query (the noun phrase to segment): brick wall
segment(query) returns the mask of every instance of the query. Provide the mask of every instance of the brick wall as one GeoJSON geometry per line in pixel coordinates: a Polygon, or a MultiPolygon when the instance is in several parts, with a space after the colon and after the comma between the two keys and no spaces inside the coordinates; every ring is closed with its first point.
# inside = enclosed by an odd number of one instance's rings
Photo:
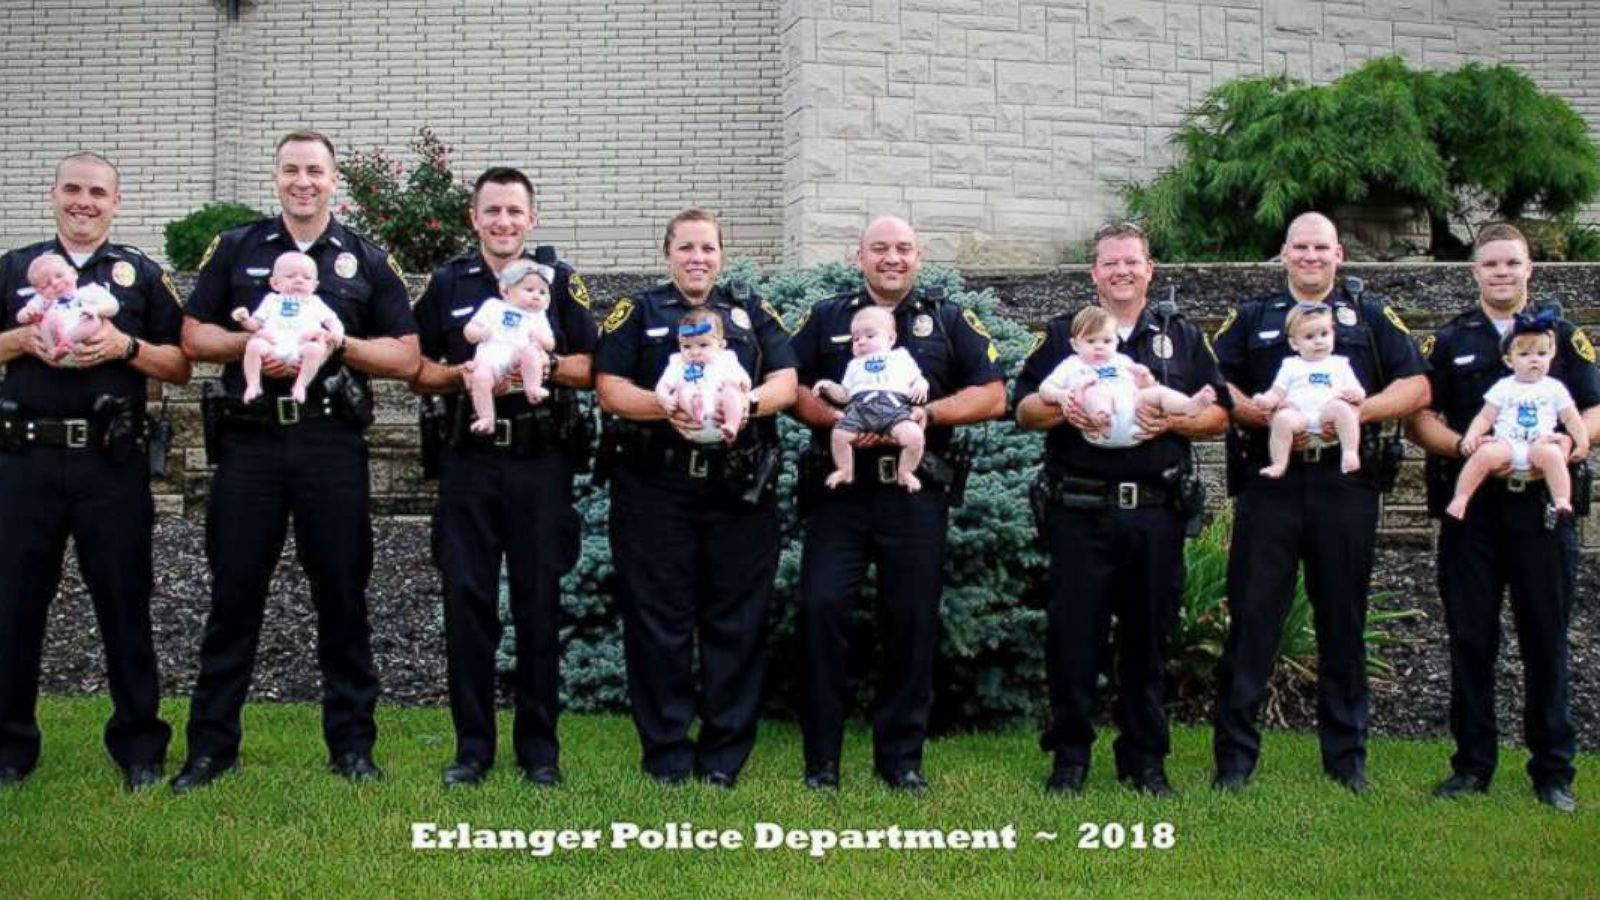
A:
{"type": "MultiPolygon", "coordinates": [[[[1214,84],[1240,75],[1279,73],[1327,81],[1374,57],[1396,52],[1414,64],[1452,68],[1473,59],[1494,61],[1501,39],[1503,6],[1589,9],[1566,18],[1567,43],[1594,45],[1600,37],[1599,5],[1581,0],[1170,0],[790,0],[784,4],[785,259],[805,265],[840,257],[869,215],[908,215],[927,240],[932,257],[969,267],[1054,264],[1118,207],[1114,182],[1147,177],[1172,160],[1167,140],[1184,110],[1214,84]]],[[[1600,104],[1600,84],[1575,81],[1572,92],[1600,104]]],[[[1530,37],[1535,48],[1553,35],[1530,37]]]]}
{"type": "MultiPolygon", "coordinates": [[[[1541,88],[1564,98],[1589,122],[1591,133],[1600,139],[1600,3],[1593,0],[1506,0],[1501,4],[1500,21],[1501,36],[1500,61],[1523,68],[1541,88]]],[[[1586,219],[1600,221],[1600,203],[1588,208],[1586,219]]]]}
{"type": "Polygon", "coordinates": [[[454,147],[456,171],[470,175],[493,163],[521,166],[540,184],[541,241],[555,242],[589,270],[658,268],[660,227],[684,205],[701,204],[723,215],[730,249],[761,261],[776,261],[780,239],[780,96],[775,9],[764,0],[576,0],[521,5],[477,0],[267,1],[247,5],[239,22],[226,23],[217,4],[204,0],[80,3],[50,1],[7,10],[9,33],[23,36],[0,62],[8,146],[0,234],[7,246],[36,238],[49,224],[37,191],[48,184],[48,163],[78,145],[104,149],[126,167],[130,192],[118,235],[158,251],[161,225],[214,197],[271,209],[270,152],[280,133],[305,124],[328,132],[341,147],[403,148],[425,123],[454,147]],[[61,59],[84,53],[86,40],[93,43],[86,86],[75,88],[61,59]],[[57,110],[42,126],[32,122],[41,99],[57,110]],[[68,20],[110,22],[115,30],[61,26],[68,20]]]}

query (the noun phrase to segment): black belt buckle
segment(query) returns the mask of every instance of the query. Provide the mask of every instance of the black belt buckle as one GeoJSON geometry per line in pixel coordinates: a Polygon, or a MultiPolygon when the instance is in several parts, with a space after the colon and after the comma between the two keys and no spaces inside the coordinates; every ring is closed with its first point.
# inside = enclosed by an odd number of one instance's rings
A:
{"type": "Polygon", "coordinates": [[[1118,483],[1116,490],[1117,505],[1120,509],[1129,510],[1138,508],[1139,500],[1139,484],[1131,482],[1118,483]]]}
{"type": "Polygon", "coordinates": [[[494,422],[493,443],[496,448],[508,448],[512,446],[513,431],[511,419],[496,419],[494,422]]]}
{"type": "Polygon", "coordinates": [[[885,484],[893,484],[898,482],[898,459],[893,456],[880,456],[877,465],[879,482],[885,484]]]}
{"type": "Polygon", "coordinates": [[[65,445],[69,448],[78,449],[87,448],[89,435],[88,421],[84,419],[69,419],[62,422],[65,429],[65,445]]]}
{"type": "Polygon", "coordinates": [[[693,478],[703,479],[709,476],[709,458],[698,448],[691,448],[688,465],[688,475],[693,478]]]}
{"type": "Polygon", "coordinates": [[[1526,472],[1514,471],[1507,480],[1506,487],[1507,491],[1513,493],[1522,493],[1526,491],[1529,481],[1526,472]]]}
{"type": "Polygon", "coordinates": [[[287,426],[299,423],[301,419],[300,412],[300,404],[291,396],[281,396],[276,399],[276,417],[278,424],[287,426]]]}

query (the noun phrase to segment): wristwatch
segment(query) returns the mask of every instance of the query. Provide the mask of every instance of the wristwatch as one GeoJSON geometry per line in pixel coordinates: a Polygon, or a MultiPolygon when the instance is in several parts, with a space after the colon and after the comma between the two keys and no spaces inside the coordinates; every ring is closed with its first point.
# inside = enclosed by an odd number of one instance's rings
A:
{"type": "Polygon", "coordinates": [[[755,417],[759,415],[760,404],[759,399],[752,391],[749,396],[748,413],[749,417],[755,417]]]}
{"type": "Polygon", "coordinates": [[[138,356],[142,348],[142,342],[137,338],[130,335],[128,345],[122,355],[122,361],[132,361],[138,356]]]}

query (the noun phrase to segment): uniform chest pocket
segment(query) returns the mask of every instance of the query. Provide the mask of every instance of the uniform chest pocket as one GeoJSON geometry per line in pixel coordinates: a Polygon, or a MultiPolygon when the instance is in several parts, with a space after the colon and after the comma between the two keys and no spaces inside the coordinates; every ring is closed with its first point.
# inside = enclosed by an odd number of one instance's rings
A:
{"type": "Polygon", "coordinates": [[[1354,358],[1363,355],[1370,359],[1375,343],[1369,327],[1359,324],[1351,326],[1340,325],[1336,327],[1334,353],[1354,358]]]}
{"type": "Polygon", "coordinates": [[[655,325],[645,329],[639,343],[638,374],[637,384],[647,387],[653,387],[665,370],[672,354],[678,352],[679,348],[675,327],[655,325]]]}
{"type": "Polygon", "coordinates": [[[371,287],[366,281],[333,279],[318,286],[318,293],[323,301],[341,320],[348,327],[355,327],[364,321],[368,298],[371,294],[371,287]]]}

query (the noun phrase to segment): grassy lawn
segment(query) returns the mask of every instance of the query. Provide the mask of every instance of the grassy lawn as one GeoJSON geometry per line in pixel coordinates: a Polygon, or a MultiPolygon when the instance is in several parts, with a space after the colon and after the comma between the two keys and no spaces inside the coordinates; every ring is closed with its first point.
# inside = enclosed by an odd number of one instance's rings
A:
{"type": "MultiPolygon", "coordinates": [[[[537,896],[853,897],[1002,896],[1472,896],[1563,897],[1600,895],[1600,788],[1580,776],[1578,816],[1561,816],[1535,804],[1521,770],[1526,754],[1507,752],[1491,796],[1452,803],[1432,801],[1427,791],[1445,771],[1449,750],[1441,743],[1376,740],[1368,771],[1378,791],[1358,799],[1320,777],[1313,736],[1269,733],[1263,769],[1243,796],[1222,797],[1209,792],[1209,730],[1178,729],[1169,772],[1184,796],[1168,803],[1141,799],[1114,783],[1106,740],[1085,797],[1067,802],[1044,796],[1039,786],[1049,761],[1026,732],[957,737],[931,744],[926,763],[936,791],[923,801],[894,795],[875,784],[865,732],[851,732],[842,792],[815,796],[799,785],[800,735],[789,723],[768,725],[738,790],[726,794],[702,787],[659,788],[638,773],[632,724],[620,717],[568,716],[562,721],[566,785],[541,793],[522,786],[507,751],[491,781],[478,791],[444,793],[437,778],[452,749],[448,715],[439,709],[380,709],[378,758],[390,775],[384,783],[352,787],[325,773],[317,713],[311,706],[254,703],[247,708],[243,771],[187,798],[162,790],[129,797],[99,742],[108,700],[48,698],[40,704],[46,751],[41,767],[22,788],[0,794],[0,897],[440,895],[537,896]],[[687,820],[697,828],[738,829],[752,842],[758,821],[799,829],[935,828],[1017,829],[1015,851],[835,851],[818,860],[802,850],[609,850],[611,822],[633,822],[649,829],[687,820]],[[601,829],[601,847],[538,858],[526,851],[417,851],[410,849],[412,821],[502,829],[601,829]],[[1081,822],[1174,826],[1172,849],[1079,849],[1081,822]],[[1035,839],[1036,832],[1058,832],[1055,842],[1035,839]]],[[[1600,757],[1580,758],[1582,774],[1595,773],[1600,757]]],[[[176,720],[186,704],[169,701],[166,713],[176,720]]],[[[182,758],[181,738],[170,755],[174,765],[182,758]]]]}

